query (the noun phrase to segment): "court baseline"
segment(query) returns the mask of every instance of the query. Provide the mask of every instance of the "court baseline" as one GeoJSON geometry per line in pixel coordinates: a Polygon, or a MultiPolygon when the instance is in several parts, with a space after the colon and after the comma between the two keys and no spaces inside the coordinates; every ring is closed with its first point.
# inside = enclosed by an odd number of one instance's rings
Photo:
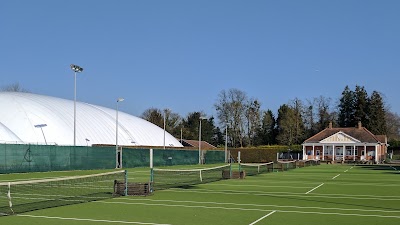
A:
{"type": "MultiPolygon", "coordinates": [[[[186,205],[178,204],[180,205],[162,204],[157,203],[155,204],[139,203],[117,202],[104,202],[98,201],[98,202],[110,204],[119,204],[134,205],[155,206],[172,207],[193,208],[215,209],[231,210],[250,211],[254,211],[267,212],[271,211],[271,209],[267,210],[268,209],[255,209],[231,207],[208,206],[200,206],[186,205]]],[[[279,210],[273,210],[277,212],[296,213],[307,214],[328,215],[353,216],[366,217],[392,218],[400,219],[400,216],[383,215],[369,214],[363,214],[347,213],[343,213],[321,212],[315,212],[301,211],[279,210]]]]}
{"type": "Polygon", "coordinates": [[[44,216],[40,216],[25,214],[21,214],[16,216],[21,217],[39,218],[50,219],[66,220],[79,221],[85,221],[94,222],[113,223],[131,224],[150,225],[169,225],[171,224],[166,224],[148,223],[141,222],[125,221],[121,221],[107,220],[80,218],[74,218],[62,217],[44,216]]]}

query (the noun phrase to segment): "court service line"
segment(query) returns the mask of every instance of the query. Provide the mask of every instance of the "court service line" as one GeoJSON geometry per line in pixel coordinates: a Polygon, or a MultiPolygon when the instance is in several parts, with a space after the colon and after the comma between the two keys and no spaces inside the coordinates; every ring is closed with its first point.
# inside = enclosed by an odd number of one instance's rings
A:
{"type": "Polygon", "coordinates": [[[331,183],[331,185],[348,186],[368,186],[385,187],[399,187],[400,185],[400,184],[392,184],[381,182],[383,183],[362,183],[350,182],[346,182],[346,181],[342,183],[331,183]]]}
{"type": "Polygon", "coordinates": [[[213,186],[221,186],[238,187],[254,187],[271,188],[289,188],[300,189],[311,188],[308,186],[309,187],[301,186],[291,186],[273,185],[267,185],[269,186],[263,185],[246,185],[238,184],[240,185],[234,184],[223,184],[215,183],[217,184],[209,183],[206,185],[213,186]]]}
{"type": "MultiPolygon", "coordinates": [[[[333,180],[342,174],[339,174],[335,176],[331,179],[333,180]]],[[[346,172],[346,171],[345,170],[345,172],[346,172]]]]}
{"type": "Polygon", "coordinates": [[[345,173],[352,169],[353,167],[352,165],[352,167],[344,171],[345,173]]]}
{"type": "Polygon", "coordinates": [[[239,195],[243,195],[266,196],[275,196],[282,197],[282,194],[285,194],[286,197],[300,197],[317,198],[340,199],[355,199],[359,200],[361,199],[368,200],[391,201],[400,201],[400,197],[399,199],[398,196],[374,196],[360,195],[327,194],[317,194],[305,195],[302,193],[298,193],[294,194],[290,192],[264,192],[256,191],[258,192],[250,191],[240,191],[234,190],[216,191],[204,189],[203,191],[187,190],[179,189],[181,190],[175,189],[169,189],[163,191],[172,192],[178,192],[176,193],[186,192],[204,194],[239,195]],[[390,199],[389,197],[394,197],[390,199]]]}
{"type": "MultiPolygon", "coordinates": [[[[332,183],[332,185],[345,185],[370,186],[380,186],[384,187],[391,186],[400,186],[400,183],[396,184],[393,184],[393,179],[389,180],[390,179],[382,179],[378,178],[374,180],[380,182],[378,183],[366,182],[365,178],[356,179],[358,180],[348,178],[348,179],[342,181],[342,183],[332,183]],[[353,182],[351,182],[347,180],[351,180],[353,182]],[[360,182],[364,182],[365,183],[360,183],[360,182]]],[[[288,184],[302,184],[309,185],[307,184],[314,185],[318,184],[321,182],[312,181],[308,182],[294,181],[273,181],[273,184],[279,184],[277,183],[288,184]]],[[[246,183],[260,183],[259,181],[247,180],[246,183]]],[[[266,182],[262,182],[262,184],[268,185],[272,183],[272,181],[264,181],[266,182]]],[[[357,174],[358,177],[361,174],[357,174]]]]}
{"type": "Polygon", "coordinates": [[[315,190],[325,184],[323,183],[321,183],[321,184],[314,188],[305,193],[306,194],[308,194],[315,190]]]}
{"type": "Polygon", "coordinates": [[[273,211],[269,213],[270,214],[265,215],[252,223],[248,224],[250,225],[253,225],[257,223],[267,217],[271,215],[277,211],[273,211]]]}
{"type": "Polygon", "coordinates": [[[314,212],[296,211],[291,211],[277,210],[277,212],[290,213],[310,214],[325,215],[332,215],[347,216],[351,216],[366,217],[370,217],[387,218],[393,218],[400,219],[400,216],[381,215],[365,214],[343,213],[339,213],[321,212],[314,212]]]}
{"type": "MultiPolygon", "coordinates": [[[[233,210],[248,211],[252,211],[267,212],[272,210],[260,209],[249,208],[229,207],[206,206],[202,205],[195,206],[193,205],[184,205],[178,204],[180,205],[168,204],[157,204],[139,203],[117,202],[103,202],[101,203],[116,204],[136,205],[153,206],[175,207],[190,208],[197,208],[214,209],[233,210]]],[[[400,219],[400,216],[383,215],[371,214],[365,214],[347,213],[343,213],[321,212],[310,211],[280,210],[275,210],[273,211],[279,212],[294,213],[307,214],[328,215],[352,216],[367,217],[389,218],[395,218],[400,219]]]]}
{"type": "Polygon", "coordinates": [[[171,224],[166,224],[148,223],[142,222],[124,221],[105,220],[93,219],[75,218],[61,217],[43,216],[30,215],[24,214],[26,215],[18,215],[16,216],[23,217],[37,218],[54,219],[65,220],[80,221],[99,222],[110,223],[114,223],[131,224],[150,225],[169,225],[171,224]]]}
{"type": "MultiPolygon", "coordinates": [[[[223,205],[230,205],[244,207],[242,206],[261,207],[267,207],[286,208],[307,209],[329,210],[329,211],[333,210],[344,211],[350,211],[371,212],[375,212],[394,213],[398,213],[399,215],[400,211],[398,210],[394,211],[388,210],[363,209],[351,208],[353,209],[343,208],[334,208],[330,207],[326,208],[322,207],[306,206],[284,205],[261,204],[259,204],[239,203],[227,202],[216,202],[204,201],[206,202],[199,201],[177,200],[171,200],[165,199],[161,200],[147,199],[134,199],[128,198],[130,199],[125,199],[123,200],[134,202],[146,201],[151,202],[164,202],[177,203],[202,204],[223,205]]],[[[105,201],[96,201],[96,203],[108,203],[105,201]]],[[[121,202],[121,204],[122,204],[126,202],[121,202]]]]}

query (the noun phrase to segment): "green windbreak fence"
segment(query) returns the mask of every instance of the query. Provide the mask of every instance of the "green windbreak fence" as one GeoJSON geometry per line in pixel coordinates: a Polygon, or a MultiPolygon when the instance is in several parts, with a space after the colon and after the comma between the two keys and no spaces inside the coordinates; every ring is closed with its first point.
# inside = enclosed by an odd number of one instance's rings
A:
{"type": "MultiPolygon", "coordinates": [[[[153,165],[157,166],[185,165],[196,164],[198,163],[198,151],[190,150],[186,150],[154,149],[153,154],[153,165]]],[[[128,168],[135,167],[149,167],[150,157],[149,149],[129,149],[123,148],[123,166],[128,168]]],[[[223,162],[223,156],[221,162],[223,162]]]]}
{"type": "MultiPolygon", "coordinates": [[[[116,161],[115,147],[88,147],[80,146],[76,147],[70,146],[38,145],[4,144],[0,144],[0,173],[29,172],[55,171],[66,170],[80,170],[103,169],[115,169],[116,161]]],[[[188,150],[154,149],[154,166],[187,165],[198,163],[198,150],[188,150]]],[[[150,159],[149,149],[123,148],[123,158],[122,162],[124,168],[139,167],[148,167],[150,159]]],[[[224,162],[224,151],[212,150],[204,151],[205,161],[207,164],[224,162]]]]}
{"type": "Polygon", "coordinates": [[[71,170],[105,169],[115,168],[115,148],[89,147],[56,146],[52,145],[40,145],[2,144],[0,147],[0,173],[21,172],[35,172],[48,171],[71,170]]]}

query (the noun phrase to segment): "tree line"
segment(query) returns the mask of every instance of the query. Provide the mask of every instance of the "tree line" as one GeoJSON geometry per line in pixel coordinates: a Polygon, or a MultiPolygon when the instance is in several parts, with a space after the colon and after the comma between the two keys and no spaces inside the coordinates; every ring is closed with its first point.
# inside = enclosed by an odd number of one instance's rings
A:
{"type": "Polygon", "coordinates": [[[216,112],[216,118],[207,115],[202,112],[191,112],[185,118],[167,108],[163,110],[155,108],[147,109],[140,117],[163,128],[165,118],[165,129],[175,137],[192,140],[197,140],[199,136],[200,118],[202,124],[201,139],[219,147],[225,146],[225,136],[227,136],[227,143],[229,147],[247,147],[265,145],[299,145],[306,139],[326,128],[331,123],[336,127],[355,127],[359,122],[374,134],[379,135],[383,134],[388,136],[389,141],[395,145],[400,142],[400,117],[391,111],[384,101],[381,93],[374,91],[369,95],[363,86],[356,85],[353,91],[347,85],[335,105],[330,97],[321,96],[311,99],[301,100],[296,98],[280,106],[276,114],[271,109],[261,110],[261,101],[248,97],[246,93],[238,89],[222,90],[214,104],[216,112]]]}
{"type": "MultiPolygon", "coordinates": [[[[169,109],[149,108],[142,113],[141,118],[153,123],[158,126],[165,129],[178,139],[198,140],[199,136],[200,118],[202,123],[202,140],[221,147],[225,145],[225,136],[227,136],[227,143],[229,147],[247,147],[265,145],[299,145],[306,139],[326,128],[331,122],[334,127],[355,127],[359,122],[375,135],[387,135],[391,147],[400,147],[400,116],[396,113],[390,111],[390,107],[386,104],[380,92],[374,91],[369,95],[363,86],[356,85],[354,90],[346,86],[336,104],[331,98],[322,96],[304,100],[296,98],[280,106],[276,114],[270,109],[262,110],[260,101],[255,98],[249,98],[246,93],[238,89],[222,90],[214,104],[218,125],[214,116],[208,116],[202,112],[192,112],[183,117],[169,109]]],[[[0,91],[30,92],[17,83],[0,88],[0,91]]]]}

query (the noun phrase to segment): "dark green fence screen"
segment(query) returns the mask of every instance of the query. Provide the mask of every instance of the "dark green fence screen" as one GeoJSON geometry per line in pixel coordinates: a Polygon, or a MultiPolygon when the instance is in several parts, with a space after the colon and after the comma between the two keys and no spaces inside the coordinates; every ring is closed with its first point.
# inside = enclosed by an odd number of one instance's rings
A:
{"type": "MultiPolygon", "coordinates": [[[[114,169],[116,162],[115,147],[83,147],[44,145],[38,145],[4,144],[0,144],[0,173],[29,172],[55,171],[66,170],[114,169]]],[[[198,150],[188,150],[154,149],[154,166],[187,165],[198,163],[198,150]]],[[[150,159],[149,149],[123,148],[123,159],[122,163],[124,168],[141,167],[148,167],[150,159]]],[[[205,163],[209,164],[216,163],[224,163],[224,151],[212,150],[204,151],[205,163]]]]}

